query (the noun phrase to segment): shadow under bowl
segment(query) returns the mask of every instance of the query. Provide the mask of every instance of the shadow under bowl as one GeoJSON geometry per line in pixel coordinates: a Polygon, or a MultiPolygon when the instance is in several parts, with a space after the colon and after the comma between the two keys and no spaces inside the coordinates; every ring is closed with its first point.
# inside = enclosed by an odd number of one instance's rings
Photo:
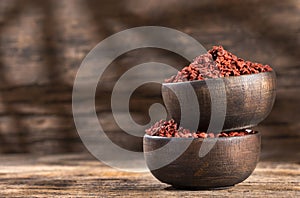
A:
{"type": "Polygon", "coordinates": [[[146,163],[152,174],[161,182],[169,184],[178,189],[215,189],[233,186],[243,181],[251,175],[255,168],[259,160],[260,153],[261,139],[260,133],[259,133],[242,136],[232,137],[208,138],[204,139],[200,138],[170,138],[145,135],[143,144],[146,163]],[[199,154],[200,148],[207,151],[209,151],[200,157],[199,154]]]}
{"type": "Polygon", "coordinates": [[[267,117],[272,109],[275,99],[276,94],[275,90],[276,84],[276,77],[274,71],[270,72],[265,72],[254,74],[210,79],[198,81],[192,81],[173,83],[164,83],[162,86],[162,97],[170,118],[172,118],[183,127],[193,130],[197,129],[199,131],[229,131],[239,129],[250,128],[257,125],[267,117]],[[183,121],[181,118],[187,118],[183,121]],[[198,127],[193,125],[198,124],[198,127]]]}

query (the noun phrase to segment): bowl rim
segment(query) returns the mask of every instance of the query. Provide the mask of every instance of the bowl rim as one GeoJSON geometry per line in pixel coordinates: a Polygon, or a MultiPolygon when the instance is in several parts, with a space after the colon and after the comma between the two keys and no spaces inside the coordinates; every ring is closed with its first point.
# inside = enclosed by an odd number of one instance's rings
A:
{"type": "Polygon", "coordinates": [[[249,138],[254,136],[259,137],[261,136],[261,133],[258,131],[255,132],[257,133],[253,133],[241,136],[223,137],[206,138],[202,138],[186,137],[169,137],[157,136],[153,136],[146,134],[142,137],[145,138],[157,140],[165,140],[180,141],[189,140],[189,141],[193,140],[194,141],[216,141],[214,140],[222,141],[240,139],[244,139],[249,138]]]}
{"type": "Polygon", "coordinates": [[[237,76],[220,77],[218,78],[209,78],[201,80],[194,80],[190,81],[176,82],[162,83],[163,87],[165,85],[175,85],[187,83],[192,83],[203,82],[205,83],[207,81],[213,81],[219,79],[229,79],[238,78],[247,77],[255,75],[259,75],[272,74],[274,79],[275,77],[276,79],[276,74],[273,68],[272,67],[272,71],[261,72],[252,74],[244,74],[237,76]]]}

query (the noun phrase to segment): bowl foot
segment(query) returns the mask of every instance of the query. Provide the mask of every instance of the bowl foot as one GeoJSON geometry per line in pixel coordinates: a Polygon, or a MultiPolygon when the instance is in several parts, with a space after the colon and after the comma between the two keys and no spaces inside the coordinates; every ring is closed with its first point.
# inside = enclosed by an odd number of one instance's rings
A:
{"type": "Polygon", "coordinates": [[[166,190],[221,190],[228,189],[234,187],[234,185],[227,186],[215,187],[199,187],[183,186],[179,186],[173,185],[171,186],[166,188],[166,190]]]}

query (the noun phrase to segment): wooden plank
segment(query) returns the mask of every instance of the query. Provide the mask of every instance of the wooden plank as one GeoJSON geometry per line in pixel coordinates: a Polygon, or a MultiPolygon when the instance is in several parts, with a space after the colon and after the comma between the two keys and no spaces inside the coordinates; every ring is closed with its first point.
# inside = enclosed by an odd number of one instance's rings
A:
{"type": "Polygon", "coordinates": [[[198,191],[176,190],[160,182],[148,173],[139,173],[121,172],[106,166],[87,155],[76,155],[57,155],[36,157],[29,155],[12,155],[0,156],[0,187],[1,189],[0,196],[19,197],[29,196],[32,197],[50,197],[54,196],[65,197],[155,197],[209,197],[213,196],[220,197],[274,197],[300,197],[300,165],[295,163],[260,162],[254,172],[248,179],[232,188],[214,191],[198,191]]]}
{"type": "MultiPolygon", "coordinates": [[[[76,132],[72,118],[71,104],[72,88],[77,70],[85,55],[99,42],[112,34],[128,28],[143,25],[156,25],[174,28],[189,34],[195,38],[208,49],[215,45],[221,44],[230,51],[245,59],[269,64],[276,70],[278,89],[276,102],[273,110],[268,118],[257,127],[262,133],[265,139],[299,138],[299,113],[300,81],[298,80],[300,72],[299,61],[299,13],[300,8],[298,0],[278,1],[267,0],[263,1],[249,1],[241,2],[234,0],[227,2],[217,0],[212,3],[208,1],[193,1],[185,2],[170,0],[158,3],[153,1],[145,6],[142,2],[96,1],[83,2],[79,0],[65,1],[42,1],[28,0],[20,4],[16,1],[2,0],[0,4],[0,38],[1,44],[0,67],[0,141],[2,146],[0,151],[11,150],[21,152],[24,145],[28,146],[27,151],[34,152],[55,152],[59,150],[64,151],[64,144],[72,147],[76,132]]],[[[134,65],[151,61],[162,62],[180,68],[186,64],[181,58],[169,52],[161,50],[135,50],[121,56],[107,69],[97,90],[96,97],[96,109],[98,114],[107,113],[103,118],[103,122],[107,130],[112,133],[119,130],[109,113],[110,109],[110,93],[116,80],[126,71],[134,65]]],[[[148,105],[161,100],[159,94],[148,87],[137,91],[131,102],[131,108],[134,118],[142,122],[147,121],[148,105]]],[[[84,114],[91,112],[91,108],[83,108],[79,110],[84,114]]],[[[155,77],[156,71],[149,69],[147,75],[155,77]]],[[[124,85],[122,89],[127,90],[131,88],[124,85]]]]}
{"type": "Polygon", "coordinates": [[[300,114],[298,113],[300,110],[299,100],[300,98],[300,89],[298,88],[294,88],[292,89],[281,89],[277,90],[275,103],[272,111],[270,114],[263,123],[264,124],[294,124],[298,123],[298,122],[300,118],[300,114]]]}

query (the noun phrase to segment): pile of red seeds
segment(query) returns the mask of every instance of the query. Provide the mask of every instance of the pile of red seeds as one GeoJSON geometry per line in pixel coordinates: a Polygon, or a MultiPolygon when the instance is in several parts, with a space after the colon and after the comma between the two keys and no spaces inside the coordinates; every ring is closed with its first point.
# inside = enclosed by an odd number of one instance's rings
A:
{"type": "Polygon", "coordinates": [[[175,75],[164,81],[168,83],[177,82],[191,81],[196,80],[202,80],[210,78],[215,78],[233,76],[237,76],[247,74],[254,74],[256,73],[272,71],[272,68],[268,65],[264,65],[259,63],[255,63],[241,59],[231,53],[227,51],[221,46],[215,46],[210,50],[209,50],[207,54],[199,55],[201,56],[196,57],[190,65],[185,67],[175,75]]]}
{"type": "Polygon", "coordinates": [[[164,81],[167,82],[181,82],[185,81],[202,80],[209,78],[215,78],[222,77],[220,71],[217,66],[211,54],[207,53],[199,56],[194,59],[194,60],[189,66],[185,67],[175,75],[164,81]]]}
{"type": "Polygon", "coordinates": [[[250,129],[244,129],[235,131],[225,132],[221,132],[217,134],[197,131],[198,132],[190,131],[189,129],[185,129],[181,127],[178,127],[177,123],[172,119],[171,120],[165,121],[166,120],[161,120],[157,122],[152,126],[148,129],[145,130],[148,135],[152,136],[173,137],[181,137],[190,138],[188,137],[197,138],[203,138],[226,137],[243,136],[245,135],[257,133],[257,132],[250,129]]]}

